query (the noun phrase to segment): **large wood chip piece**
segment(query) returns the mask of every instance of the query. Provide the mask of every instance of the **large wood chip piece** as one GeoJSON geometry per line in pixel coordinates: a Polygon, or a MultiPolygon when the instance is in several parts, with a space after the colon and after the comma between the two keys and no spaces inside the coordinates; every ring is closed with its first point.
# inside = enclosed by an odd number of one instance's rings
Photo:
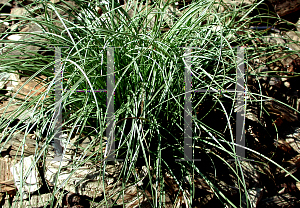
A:
{"type": "Polygon", "coordinates": [[[10,158],[4,157],[6,158],[0,158],[0,192],[9,192],[15,190],[16,188],[14,185],[13,175],[11,173],[10,168],[12,165],[12,159],[10,158]]]}

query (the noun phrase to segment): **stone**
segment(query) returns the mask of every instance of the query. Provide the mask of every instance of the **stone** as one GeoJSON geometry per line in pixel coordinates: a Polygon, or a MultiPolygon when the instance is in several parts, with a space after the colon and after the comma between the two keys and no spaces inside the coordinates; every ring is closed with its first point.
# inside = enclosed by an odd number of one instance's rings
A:
{"type": "Polygon", "coordinates": [[[59,0],[49,0],[54,4],[59,3],[61,1],[59,0]]]}
{"type": "Polygon", "coordinates": [[[10,2],[12,1],[10,0],[0,0],[0,4],[5,5],[11,7],[12,6],[10,2]]]}
{"type": "Polygon", "coordinates": [[[285,87],[290,88],[290,82],[285,81],[284,84],[285,87]]]}
{"type": "Polygon", "coordinates": [[[9,40],[18,41],[23,37],[20,35],[11,35],[6,38],[9,40]]]}
{"type": "Polygon", "coordinates": [[[300,49],[300,44],[299,46],[300,38],[300,33],[295,31],[288,31],[285,36],[287,39],[288,44],[289,42],[288,47],[292,50],[299,51],[300,49]]]}
{"type": "Polygon", "coordinates": [[[11,95],[11,90],[12,92],[19,83],[19,75],[18,75],[14,73],[13,73],[4,72],[0,73],[0,90],[6,90],[10,92],[6,93],[7,96],[11,95]]]}
{"type": "Polygon", "coordinates": [[[36,165],[36,160],[33,155],[28,157],[24,157],[23,159],[24,160],[17,163],[10,168],[12,174],[14,179],[15,185],[17,187],[18,191],[22,193],[23,194],[27,194],[32,193],[40,189],[42,185],[42,180],[36,165]],[[24,182],[23,183],[23,184],[20,183],[24,182]]]}
{"type": "Polygon", "coordinates": [[[13,91],[17,85],[18,85],[20,80],[19,79],[19,75],[17,74],[11,73],[8,83],[6,85],[6,90],[11,91],[13,91]]]}
{"type": "Polygon", "coordinates": [[[300,182],[296,182],[296,186],[299,191],[300,191],[300,182]]]}
{"type": "Polygon", "coordinates": [[[17,17],[19,16],[24,16],[26,13],[27,12],[25,8],[21,7],[14,7],[16,8],[12,8],[11,11],[11,19],[19,18],[17,17]]]}
{"type": "Polygon", "coordinates": [[[273,44],[284,45],[285,45],[285,42],[282,38],[280,34],[275,33],[271,33],[271,34],[264,38],[261,39],[265,40],[265,42],[273,44]]]}
{"type": "Polygon", "coordinates": [[[0,89],[3,89],[8,82],[9,79],[11,75],[11,73],[6,72],[2,72],[0,75],[0,89]]]}

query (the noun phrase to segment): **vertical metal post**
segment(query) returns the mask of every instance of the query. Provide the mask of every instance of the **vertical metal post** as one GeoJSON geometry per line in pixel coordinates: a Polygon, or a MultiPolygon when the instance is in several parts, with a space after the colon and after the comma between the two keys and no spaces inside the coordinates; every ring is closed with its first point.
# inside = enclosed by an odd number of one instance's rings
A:
{"type": "Polygon", "coordinates": [[[184,115],[184,156],[185,160],[190,161],[193,159],[192,138],[192,114],[191,93],[191,86],[192,82],[191,73],[191,58],[190,56],[191,50],[190,48],[186,48],[185,53],[186,57],[185,58],[185,94],[184,115]]]}
{"type": "MultiPolygon", "coordinates": [[[[244,97],[245,99],[244,92],[245,88],[244,77],[245,72],[244,69],[244,48],[242,47],[237,47],[237,67],[236,71],[237,77],[236,89],[237,89],[236,103],[237,107],[236,122],[236,143],[240,145],[245,146],[245,131],[244,133],[245,127],[245,104],[244,97]]],[[[236,149],[236,153],[238,157],[245,158],[245,149],[241,147],[237,146],[236,149]]]]}
{"type": "Polygon", "coordinates": [[[55,78],[56,76],[55,83],[55,103],[56,109],[55,107],[54,124],[55,128],[54,129],[54,140],[52,145],[54,146],[56,153],[57,156],[61,156],[63,152],[63,148],[61,145],[62,127],[62,109],[61,100],[62,84],[61,59],[61,48],[57,47],[55,47],[55,78]]]}
{"type": "Polygon", "coordinates": [[[236,58],[237,64],[236,75],[237,79],[236,86],[236,94],[237,92],[236,101],[236,133],[236,158],[232,159],[228,159],[231,161],[235,161],[237,159],[241,161],[242,160],[248,160],[252,161],[250,159],[246,159],[245,148],[245,113],[246,97],[245,93],[246,93],[245,86],[245,82],[244,55],[244,47],[237,47],[237,60],[236,58]]]}
{"type": "Polygon", "coordinates": [[[115,160],[115,155],[110,153],[115,152],[115,135],[114,128],[115,124],[114,105],[114,90],[115,86],[114,67],[114,48],[112,47],[108,47],[107,52],[107,125],[106,132],[107,140],[107,144],[105,152],[105,157],[107,157],[107,160],[115,160]]]}
{"type": "Polygon", "coordinates": [[[192,129],[192,104],[191,97],[192,99],[191,90],[192,83],[191,62],[191,49],[190,47],[185,49],[185,73],[184,77],[185,81],[185,94],[184,115],[184,159],[177,159],[174,161],[199,161],[202,159],[193,159],[193,145],[192,136],[193,138],[192,129]]]}

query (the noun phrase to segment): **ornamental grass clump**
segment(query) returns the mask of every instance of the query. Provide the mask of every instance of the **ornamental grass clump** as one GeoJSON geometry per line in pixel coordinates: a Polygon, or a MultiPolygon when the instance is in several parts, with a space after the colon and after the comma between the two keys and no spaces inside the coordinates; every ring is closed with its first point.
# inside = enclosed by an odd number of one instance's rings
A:
{"type": "MultiPolygon", "coordinates": [[[[122,201],[127,194],[121,190],[130,185],[135,185],[152,207],[164,207],[168,203],[178,207],[183,203],[188,207],[196,207],[197,182],[202,181],[207,184],[206,190],[224,206],[240,207],[243,193],[248,193],[247,187],[240,160],[233,163],[228,160],[236,158],[236,112],[235,108],[237,95],[230,90],[236,89],[237,78],[236,74],[238,50],[243,48],[244,54],[245,83],[248,75],[257,76],[256,70],[253,66],[254,60],[269,56],[275,53],[289,55],[297,52],[290,49],[286,43],[271,43],[263,40],[271,34],[270,30],[254,30],[249,28],[260,24],[271,26],[280,20],[265,10],[258,10],[263,1],[251,4],[241,4],[237,6],[214,1],[194,1],[179,7],[172,1],[137,2],[129,1],[122,5],[117,2],[105,2],[76,0],[72,3],[64,1],[58,4],[41,1],[24,6],[27,11],[26,16],[18,17],[15,30],[9,30],[1,35],[3,45],[0,61],[2,70],[28,78],[24,85],[8,96],[8,106],[2,106],[3,112],[0,121],[0,127],[3,133],[2,142],[10,139],[15,131],[34,132],[38,146],[35,150],[35,159],[45,162],[58,128],[53,122],[61,104],[61,130],[64,137],[64,144],[70,144],[77,134],[78,142],[88,137],[93,139],[82,151],[81,162],[71,161],[75,169],[90,163],[95,167],[99,167],[104,170],[100,175],[105,175],[105,166],[113,162],[104,159],[113,154],[107,150],[110,146],[106,136],[108,111],[107,70],[109,63],[113,63],[114,71],[113,100],[115,125],[109,125],[115,132],[115,147],[114,156],[123,165],[116,179],[122,181],[122,187],[116,194],[122,201]],[[192,119],[192,138],[193,158],[202,161],[176,161],[184,158],[184,113],[187,93],[191,93],[192,119]],[[235,200],[225,194],[217,175],[225,170],[235,176],[238,186],[234,188],[239,199],[235,200]],[[38,92],[18,99],[18,93],[32,80],[39,84],[38,92]],[[190,92],[186,91],[188,83],[185,82],[186,67],[190,67],[192,83],[190,92]],[[140,179],[136,173],[143,168],[147,170],[142,185],[137,185],[140,179]],[[19,34],[22,38],[17,41],[12,41],[7,38],[13,34],[19,34]],[[59,58],[61,62],[61,71],[53,71],[59,58]],[[21,32],[24,27],[37,28],[34,32],[21,32]],[[18,106],[11,112],[7,111],[10,105],[18,106]],[[94,148],[100,145],[106,147],[106,152],[99,148],[94,148]],[[113,52],[113,56],[108,56],[107,50],[113,52]],[[61,90],[57,89],[58,83],[62,86],[61,90]]],[[[252,103],[261,103],[269,98],[260,87],[258,93],[253,91],[245,84],[246,107],[252,103]]],[[[244,147],[263,161],[282,167],[271,159],[250,148],[244,147]]],[[[99,205],[111,203],[111,195],[105,193],[103,198],[95,203],[99,205]]],[[[54,185],[53,197],[60,189],[54,185]]],[[[250,197],[246,194],[246,201],[250,207],[250,197]]],[[[19,151],[24,151],[24,144],[19,151]]]]}

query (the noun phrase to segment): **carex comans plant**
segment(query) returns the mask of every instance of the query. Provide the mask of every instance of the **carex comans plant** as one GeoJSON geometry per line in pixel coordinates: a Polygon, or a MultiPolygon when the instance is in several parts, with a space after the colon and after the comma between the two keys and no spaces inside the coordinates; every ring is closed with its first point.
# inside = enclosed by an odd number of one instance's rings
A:
{"type": "MultiPolygon", "coordinates": [[[[115,85],[114,89],[115,143],[115,158],[122,159],[122,169],[116,180],[122,181],[122,188],[113,195],[106,193],[103,200],[97,200],[98,205],[108,204],[110,198],[117,196],[121,200],[126,198],[126,187],[138,184],[141,179],[136,172],[144,167],[147,171],[142,184],[137,190],[145,196],[152,207],[165,207],[168,203],[176,207],[184,204],[188,207],[195,206],[197,182],[203,181],[207,184],[206,188],[225,206],[239,207],[242,200],[234,201],[226,195],[216,179],[219,173],[224,171],[224,165],[235,176],[240,187],[234,187],[241,195],[248,192],[239,160],[232,166],[227,160],[235,157],[235,93],[225,93],[224,89],[236,89],[237,48],[244,47],[244,64],[246,73],[255,72],[252,63],[254,59],[276,53],[297,53],[283,44],[257,41],[263,36],[268,36],[267,32],[249,30],[250,26],[260,24],[271,25],[278,20],[267,12],[251,15],[263,1],[248,5],[243,3],[238,7],[221,2],[209,1],[196,1],[176,10],[174,1],[133,2],[128,0],[122,7],[118,2],[82,1],[77,0],[72,3],[63,1],[59,4],[41,1],[24,6],[28,13],[17,18],[17,29],[2,33],[1,70],[29,77],[25,83],[11,95],[8,106],[2,106],[5,112],[1,116],[2,145],[9,140],[14,132],[21,131],[25,132],[24,141],[28,133],[34,131],[36,136],[35,160],[44,162],[58,126],[53,125],[58,103],[62,105],[62,133],[69,135],[64,139],[68,144],[77,134],[81,140],[91,135],[92,141],[84,150],[80,161],[72,161],[74,171],[90,162],[104,171],[99,174],[105,176],[106,163],[104,152],[91,150],[98,145],[108,147],[105,142],[107,110],[106,92],[96,92],[107,87],[107,66],[108,62],[107,49],[112,48],[114,52],[114,65],[115,85]],[[188,65],[186,57],[191,57],[192,90],[193,154],[196,160],[198,156],[203,161],[174,161],[184,157],[184,110],[186,90],[185,70],[188,65]],[[17,97],[31,80],[35,80],[42,87],[32,90],[39,92],[17,97]],[[55,61],[55,51],[59,47],[61,51],[62,75],[58,72],[54,73],[55,61]],[[60,100],[55,99],[55,87],[58,79],[63,87],[60,100]],[[40,32],[19,32],[25,25],[38,27],[40,32]],[[18,34],[25,38],[18,41],[7,40],[8,35],[18,34]],[[18,106],[11,112],[7,111],[11,105],[18,106]],[[201,93],[193,91],[208,89],[212,91],[201,93]],[[191,48],[187,53],[186,48],[191,48]]],[[[261,102],[269,98],[262,93],[254,93],[245,85],[248,102],[261,102]]],[[[249,151],[282,168],[279,164],[252,149],[244,147],[249,151]]],[[[52,201],[59,190],[58,186],[53,192],[52,201]]],[[[18,148],[23,154],[25,141],[18,148]]],[[[14,20],[11,16],[7,22],[14,20]]],[[[249,201],[247,193],[245,198],[249,201]]]]}

